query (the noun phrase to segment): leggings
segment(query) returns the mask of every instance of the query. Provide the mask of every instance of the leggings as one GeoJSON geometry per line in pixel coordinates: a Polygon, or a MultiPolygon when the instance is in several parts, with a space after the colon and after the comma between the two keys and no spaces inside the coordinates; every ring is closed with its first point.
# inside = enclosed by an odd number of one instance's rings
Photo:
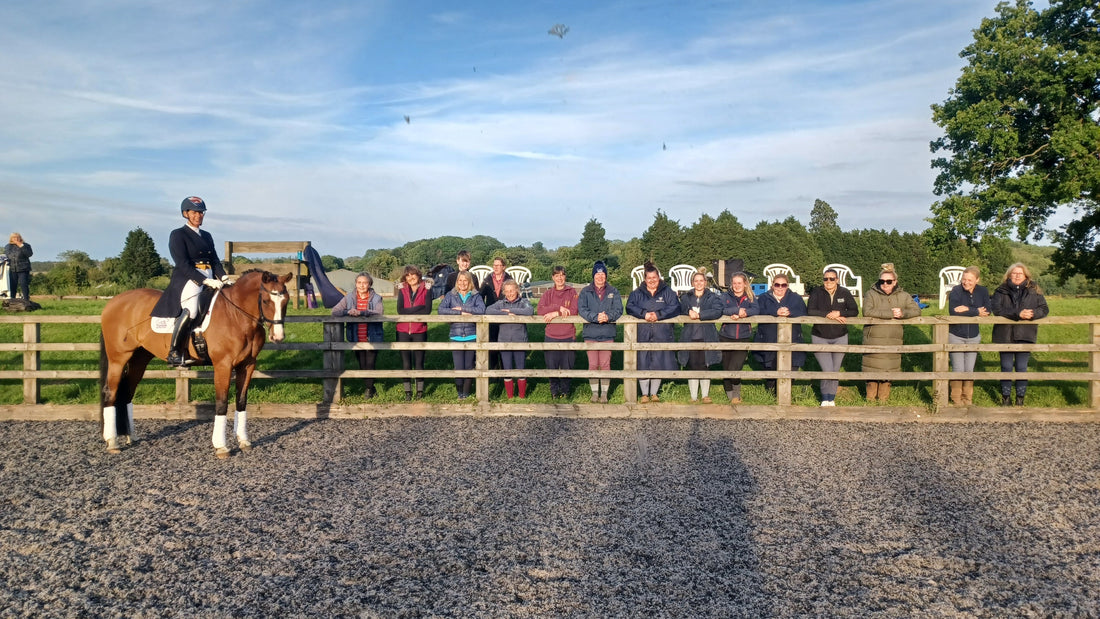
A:
{"type": "MultiPolygon", "coordinates": [[[[476,351],[470,350],[460,350],[456,351],[452,351],[452,354],[455,370],[470,370],[475,369],[476,351]]],[[[456,378],[455,383],[459,393],[462,393],[465,381],[470,381],[470,378],[456,378]]]]}
{"type": "MultiPolygon", "coordinates": [[[[414,369],[419,370],[424,370],[424,350],[400,350],[403,369],[408,370],[414,369]]],[[[427,332],[415,333],[408,333],[397,331],[397,342],[427,342],[427,332]]],[[[416,388],[418,393],[423,392],[424,388],[424,378],[416,378],[416,388]]],[[[404,379],[404,391],[411,392],[411,383],[410,379],[404,379]]]]}
{"type": "MultiPolygon", "coordinates": [[[[844,352],[815,352],[814,354],[822,370],[826,372],[839,372],[843,364],[844,352]]],[[[820,383],[821,393],[824,400],[834,400],[839,384],[839,380],[823,379],[820,383]]],[[[811,335],[812,344],[839,344],[846,345],[848,341],[847,334],[837,338],[827,338],[811,335]]]]}
{"type": "MultiPolygon", "coordinates": [[[[544,352],[544,357],[546,368],[550,369],[573,370],[575,362],[575,352],[571,350],[566,350],[554,351],[548,350],[544,352]]],[[[570,391],[570,378],[553,377],[549,379],[551,395],[567,395],[570,391]]],[[[545,338],[546,343],[573,343],[575,339],[571,338],[556,339],[555,338],[545,338]]]]}
{"type": "MultiPolygon", "coordinates": [[[[361,350],[355,351],[358,364],[360,370],[374,370],[376,364],[377,350],[361,350]]],[[[365,386],[368,391],[373,390],[375,380],[372,376],[365,379],[365,386]]]]}
{"type": "Polygon", "coordinates": [[[500,351],[503,369],[507,370],[516,369],[524,369],[525,365],[525,361],[526,351],[500,351]]]}
{"type": "MultiPolygon", "coordinates": [[[[973,372],[976,365],[978,354],[977,352],[949,352],[951,368],[953,372],[973,372]]],[[[975,343],[980,342],[980,334],[973,337],[961,337],[949,333],[948,342],[952,344],[975,343]]]]}
{"type": "MultiPolygon", "coordinates": [[[[722,362],[723,370],[728,371],[741,371],[748,356],[748,349],[742,350],[722,350],[722,362]]],[[[739,398],[741,378],[727,378],[723,380],[724,390],[728,392],[736,392],[735,396],[739,398]]],[[[719,340],[723,342],[748,342],[750,338],[733,339],[719,333],[719,340]]]]}
{"type": "MultiPolygon", "coordinates": [[[[1026,373],[1030,352],[1000,352],[1001,372],[1013,372],[1026,373]]],[[[1021,397],[1025,395],[1028,383],[1026,380],[1017,380],[1015,383],[1016,394],[1021,397]]],[[[1000,380],[1002,396],[1007,396],[1011,394],[1013,381],[1009,380],[1000,380]]]]}

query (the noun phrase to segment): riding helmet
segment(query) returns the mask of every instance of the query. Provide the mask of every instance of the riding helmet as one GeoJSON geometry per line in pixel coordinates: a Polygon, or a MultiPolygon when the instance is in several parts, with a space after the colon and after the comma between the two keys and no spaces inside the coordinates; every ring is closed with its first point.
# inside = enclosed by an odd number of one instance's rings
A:
{"type": "Polygon", "coordinates": [[[200,212],[206,212],[206,206],[204,202],[201,198],[195,196],[191,196],[184,199],[181,204],[181,213],[190,210],[200,212]]]}

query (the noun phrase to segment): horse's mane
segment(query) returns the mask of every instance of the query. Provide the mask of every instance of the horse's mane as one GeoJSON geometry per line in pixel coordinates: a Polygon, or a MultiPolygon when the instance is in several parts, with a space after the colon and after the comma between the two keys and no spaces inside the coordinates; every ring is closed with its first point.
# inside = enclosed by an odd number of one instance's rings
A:
{"type": "Polygon", "coordinates": [[[243,271],[238,277],[242,277],[251,273],[266,273],[267,271],[257,268],[254,268],[243,271]]]}

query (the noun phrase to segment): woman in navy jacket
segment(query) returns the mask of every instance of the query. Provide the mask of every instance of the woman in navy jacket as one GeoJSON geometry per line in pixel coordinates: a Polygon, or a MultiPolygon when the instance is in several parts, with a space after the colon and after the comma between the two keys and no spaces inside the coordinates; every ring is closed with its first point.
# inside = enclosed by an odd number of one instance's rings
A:
{"type": "MultiPolygon", "coordinates": [[[[680,311],[679,301],[672,289],[662,280],[656,267],[648,261],[645,265],[645,277],[643,285],[631,292],[626,305],[627,314],[647,321],[637,326],[638,343],[672,342],[674,333],[673,324],[658,322],[679,315],[680,311]]],[[[646,350],[638,353],[637,366],[639,370],[677,370],[675,357],[672,350],[646,350]]],[[[659,401],[658,392],[662,381],[658,378],[638,380],[642,393],[641,402],[659,401]]]]}
{"type": "MultiPolygon", "coordinates": [[[[462,271],[457,274],[454,288],[442,298],[438,310],[439,315],[479,315],[485,313],[485,305],[480,295],[473,290],[473,279],[469,271],[462,271]]],[[[450,325],[450,340],[458,342],[467,342],[476,341],[476,324],[456,322],[450,325]]],[[[475,370],[476,350],[454,350],[452,354],[455,370],[475,370]]],[[[466,399],[470,394],[472,379],[455,377],[455,383],[460,401],[466,399]]]]}
{"type": "MultiPolygon", "coordinates": [[[[602,261],[596,261],[593,266],[591,283],[581,290],[578,297],[578,314],[586,321],[582,330],[582,338],[586,343],[614,341],[617,329],[615,323],[624,314],[621,296],[615,287],[607,282],[607,267],[602,261]]],[[[611,350],[589,349],[587,353],[589,370],[610,370],[611,350]]],[[[592,399],[607,404],[610,379],[590,379],[589,383],[592,391],[592,399]]]]}
{"type": "MultiPolygon", "coordinates": [[[[384,310],[382,297],[373,289],[373,278],[369,273],[361,272],[356,276],[355,289],[350,292],[333,308],[331,313],[333,317],[348,316],[363,316],[382,315],[384,310]]],[[[345,327],[345,339],[349,342],[383,342],[383,324],[379,322],[346,322],[345,327]]],[[[359,370],[375,370],[377,350],[355,350],[359,370]]],[[[365,398],[369,400],[377,393],[374,387],[375,378],[367,377],[365,381],[365,398]]]]}
{"type": "MultiPolygon", "coordinates": [[[[487,315],[533,316],[534,311],[528,300],[520,297],[518,285],[514,280],[510,279],[504,282],[502,288],[502,298],[485,309],[487,315]]],[[[527,327],[525,323],[497,323],[499,327],[498,336],[498,342],[528,342],[527,327]]],[[[526,350],[501,351],[502,368],[506,370],[517,369],[523,370],[525,365],[526,350]]],[[[512,379],[504,378],[504,385],[507,398],[512,399],[515,393],[515,386],[512,379]]],[[[518,378],[518,392],[521,399],[526,398],[527,382],[526,378],[518,378]]]]}
{"type": "MultiPolygon", "coordinates": [[[[680,299],[680,314],[686,315],[694,321],[712,321],[721,318],[723,311],[722,297],[707,287],[707,278],[705,272],[699,271],[692,276],[692,290],[684,292],[680,299]]],[[[680,364],[690,370],[706,370],[721,360],[720,350],[682,350],[677,352],[677,358],[680,364]]],[[[684,324],[680,338],[680,342],[718,342],[717,328],[713,323],[689,322],[684,324]]],[[[710,380],[693,378],[688,380],[690,400],[695,403],[700,396],[705,404],[712,402],[709,396],[710,380]]]]}
{"type": "MultiPolygon", "coordinates": [[[[734,322],[724,322],[719,332],[719,342],[749,342],[752,338],[752,324],[739,320],[759,314],[759,308],[749,282],[748,274],[736,271],[730,278],[729,290],[723,295],[723,314],[730,317],[734,322]]],[[[722,350],[722,370],[741,372],[748,354],[748,348],[739,350],[722,350]]],[[[730,404],[739,404],[741,400],[741,378],[725,378],[723,382],[725,391],[730,404]]]]}
{"type": "MultiPolygon", "coordinates": [[[[803,317],[807,312],[806,304],[800,295],[789,292],[789,279],[784,273],[773,277],[771,289],[758,298],[759,314],[780,317],[803,317]]],[[[778,323],[758,324],[754,341],[762,343],[776,343],[778,338],[778,323]]],[[[765,371],[776,371],[777,352],[773,351],[754,351],[753,355],[765,371]]],[[[805,352],[798,351],[791,354],[792,370],[802,369],[805,359],[805,352]]],[[[792,329],[792,343],[803,343],[801,324],[786,326],[792,329]]],[[[774,394],[776,390],[776,379],[765,379],[765,384],[768,391],[774,394]]]]}
{"type": "MultiPolygon", "coordinates": [[[[951,290],[948,301],[949,315],[956,316],[984,317],[992,315],[991,299],[987,288],[978,284],[980,280],[980,271],[975,265],[965,269],[961,277],[960,283],[951,290]]],[[[975,323],[956,323],[949,326],[948,344],[980,343],[979,325],[975,323]]],[[[974,381],[970,380],[949,381],[951,402],[957,406],[972,405],[974,381]]],[[[952,372],[969,372],[975,371],[978,352],[949,352],[952,372]]]]}
{"type": "MultiPolygon", "coordinates": [[[[1035,343],[1037,339],[1037,326],[1029,321],[1047,317],[1049,310],[1045,298],[1032,278],[1029,269],[1021,263],[1015,263],[1006,271],[1005,281],[993,292],[992,305],[994,315],[1006,317],[1023,323],[994,325],[992,336],[993,343],[1003,344],[1016,343],[1035,343]]],[[[1026,372],[1030,353],[1026,351],[1000,352],[1001,372],[1026,372]]],[[[1024,380],[1017,380],[1015,383],[1016,395],[1015,403],[1018,407],[1023,405],[1028,382],[1024,380]]],[[[1012,380],[1001,380],[1002,404],[1006,406],[1010,405],[1012,380]]]]}
{"type": "MultiPolygon", "coordinates": [[[[811,331],[811,340],[813,344],[833,345],[848,345],[848,330],[845,319],[859,316],[859,309],[853,296],[847,288],[839,286],[839,277],[836,270],[829,269],[823,272],[823,286],[812,290],[810,294],[807,311],[809,315],[824,317],[836,322],[838,324],[814,324],[811,331]]],[[[843,365],[844,352],[821,351],[814,354],[823,372],[839,372],[843,365]]],[[[835,398],[838,388],[839,380],[822,379],[820,385],[823,407],[835,406],[835,398]]]]}

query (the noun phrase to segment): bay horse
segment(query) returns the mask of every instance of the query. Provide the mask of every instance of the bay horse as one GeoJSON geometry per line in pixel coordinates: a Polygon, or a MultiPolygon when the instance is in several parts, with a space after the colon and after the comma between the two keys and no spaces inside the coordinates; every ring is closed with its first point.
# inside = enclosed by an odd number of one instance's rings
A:
{"type": "MultiPolygon", "coordinates": [[[[226,440],[228,397],[231,375],[236,371],[235,432],[241,450],[251,449],[246,427],[247,390],[260,352],[266,341],[265,323],[271,324],[271,339],[277,342],[284,339],[284,319],[289,299],[286,283],[294,275],[290,272],[281,277],[265,271],[254,270],[243,273],[234,285],[223,287],[211,303],[208,326],[204,332],[209,362],[213,367],[215,392],[215,420],[212,440],[216,457],[224,458],[229,456],[226,440]]],[[[115,296],[104,308],[101,318],[100,361],[100,400],[103,422],[103,435],[109,453],[119,453],[121,444],[131,444],[133,432],[133,396],[149,362],[155,357],[165,359],[170,349],[171,334],[153,332],[149,315],[163,292],[155,289],[134,289],[115,296]]],[[[188,337],[188,355],[193,359],[202,358],[188,337]]]]}

